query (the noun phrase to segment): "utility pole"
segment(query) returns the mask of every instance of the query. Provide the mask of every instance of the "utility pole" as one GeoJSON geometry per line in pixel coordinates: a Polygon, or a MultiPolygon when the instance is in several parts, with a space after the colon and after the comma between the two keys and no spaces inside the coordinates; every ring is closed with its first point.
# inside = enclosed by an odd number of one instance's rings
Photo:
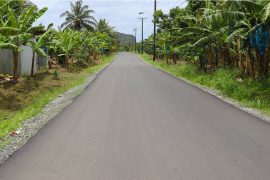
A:
{"type": "Polygon", "coordinates": [[[131,51],[131,40],[129,38],[129,51],[131,51]]]}
{"type": "Polygon", "coordinates": [[[144,20],[148,18],[138,18],[141,19],[142,23],[142,43],[141,41],[142,45],[142,55],[144,52],[144,35],[143,37],[144,29],[144,20]]]}
{"type": "Polygon", "coordinates": [[[155,15],[157,7],[157,2],[158,1],[154,0],[154,38],[153,53],[153,61],[156,61],[156,26],[155,15]]]}
{"type": "Polygon", "coordinates": [[[137,28],[133,28],[135,29],[133,30],[135,33],[135,42],[134,40],[135,44],[135,54],[137,51],[137,28]]]}

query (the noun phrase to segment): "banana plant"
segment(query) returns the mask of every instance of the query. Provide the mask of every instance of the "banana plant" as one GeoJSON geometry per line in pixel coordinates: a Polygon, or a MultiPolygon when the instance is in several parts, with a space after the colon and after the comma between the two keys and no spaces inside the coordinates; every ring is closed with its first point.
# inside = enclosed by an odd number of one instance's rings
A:
{"type": "Polygon", "coordinates": [[[6,18],[7,18],[4,23],[3,21],[0,28],[0,33],[5,39],[5,41],[0,44],[0,48],[12,49],[13,53],[13,81],[16,83],[19,77],[18,72],[19,57],[19,54],[22,49],[19,47],[23,44],[26,44],[33,38],[35,33],[43,29],[43,26],[32,26],[33,23],[47,11],[47,8],[42,8],[44,9],[38,10],[36,6],[30,7],[26,6],[24,11],[18,14],[14,8],[8,7],[7,15],[6,18]]]}
{"type": "Polygon", "coordinates": [[[171,52],[171,46],[170,48],[171,40],[171,34],[168,32],[163,32],[159,34],[158,39],[158,44],[161,48],[162,46],[162,53],[165,57],[167,65],[169,62],[169,56],[171,52]]]}
{"type": "Polygon", "coordinates": [[[95,32],[87,39],[87,44],[91,52],[92,52],[93,58],[95,61],[102,53],[102,51],[103,49],[110,50],[111,46],[111,39],[109,35],[107,33],[95,32]]]}
{"type": "Polygon", "coordinates": [[[27,45],[29,45],[32,49],[33,52],[32,57],[31,74],[32,77],[34,73],[34,71],[35,55],[44,56],[42,57],[47,56],[47,54],[44,50],[44,48],[48,48],[51,35],[52,36],[54,32],[54,30],[52,29],[50,29],[45,32],[45,33],[41,35],[36,37],[37,40],[33,40],[28,42],[27,45]]]}
{"type": "Polygon", "coordinates": [[[61,54],[57,55],[59,56],[63,56],[65,57],[64,66],[67,67],[68,67],[68,63],[70,56],[71,56],[74,49],[80,43],[78,40],[79,35],[78,33],[80,32],[73,31],[69,29],[66,30],[62,32],[57,33],[54,40],[53,41],[53,45],[54,43],[59,50],[60,50],[61,54]]]}

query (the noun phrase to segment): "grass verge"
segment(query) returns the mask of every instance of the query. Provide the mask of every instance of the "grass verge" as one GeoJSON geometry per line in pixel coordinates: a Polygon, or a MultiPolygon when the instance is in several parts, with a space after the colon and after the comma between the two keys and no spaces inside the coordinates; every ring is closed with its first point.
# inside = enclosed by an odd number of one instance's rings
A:
{"type": "Polygon", "coordinates": [[[224,95],[231,98],[235,99],[243,105],[247,107],[251,107],[259,110],[266,115],[270,115],[270,79],[264,82],[257,80],[248,79],[240,80],[238,79],[239,71],[235,69],[219,69],[211,73],[204,73],[200,72],[195,64],[189,64],[189,63],[173,65],[167,65],[165,61],[159,61],[153,62],[151,56],[144,54],[145,55],[140,55],[142,59],[154,66],[163,70],[177,77],[186,79],[196,84],[198,84],[218,90],[224,95]]]}
{"type": "Polygon", "coordinates": [[[4,140],[6,136],[15,130],[19,128],[24,121],[40,113],[46,105],[53,100],[59,95],[65,92],[69,89],[75,87],[84,83],[90,75],[100,70],[114,60],[115,54],[107,57],[103,57],[97,65],[91,66],[79,71],[73,73],[69,73],[64,70],[59,69],[57,73],[57,79],[55,78],[56,72],[54,71],[41,73],[33,77],[22,78],[24,79],[15,85],[11,84],[4,84],[0,86],[0,93],[2,93],[2,96],[0,96],[0,142],[4,140]]]}

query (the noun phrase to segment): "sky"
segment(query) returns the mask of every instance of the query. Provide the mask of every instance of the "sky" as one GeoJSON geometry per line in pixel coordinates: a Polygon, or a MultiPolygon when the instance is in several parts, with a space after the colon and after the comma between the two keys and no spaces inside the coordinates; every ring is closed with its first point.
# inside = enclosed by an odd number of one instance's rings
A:
{"type": "MultiPolygon", "coordinates": [[[[92,15],[98,20],[101,18],[107,19],[110,25],[114,27],[116,31],[128,34],[134,34],[133,28],[138,28],[138,34],[141,33],[141,21],[137,18],[142,17],[148,18],[145,20],[144,33],[147,38],[153,31],[152,17],[154,6],[154,0],[84,0],[83,3],[89,5],[90,9],[92,9],[96,12],[92,15]],[[144,15],[139,15],[138,12],[144,12],[144,15]]],[[[44,7],[48,7],[48,10],[45,15],[37,20],[36,25],[41,23],[47,26],[49,23],[54,23],[55,28],[58,28],[65,19],[66,18],[60,18],[60,14],[65,11],[70,9],[70,2],[74,2],[74,0],[30,0],[40,8],[44,7]]],[[[186,6],[185,0],[157,0],[157,9],[162,9],[167,14],[171,8],[182,5],[182,7],[186,6]]],[[[138,40],[140,40],[140,36],[137,36],[138,40]]]]}

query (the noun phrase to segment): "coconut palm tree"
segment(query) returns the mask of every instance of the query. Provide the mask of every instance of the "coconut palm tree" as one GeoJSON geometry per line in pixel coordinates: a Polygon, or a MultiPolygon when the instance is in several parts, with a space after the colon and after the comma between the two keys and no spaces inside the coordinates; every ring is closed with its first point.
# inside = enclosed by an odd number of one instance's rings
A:
{"type": "Polygon", "coordinates": [[[80,31],[84,29],[84,28],[90,31],[94,31],[96,25],[96,21],[94,17],[90,14],[94,13],[94,10],[89,9],[89,6],[87,5],[83,5],[83,4],[82,0],[78,0],[74,3],[70,2],[71,10],[72,11],[66,11],[63,13],[62,13],[60,17],[66,17],[66,18],[65,22],[61,25],[61,29],[65,29],[64,30],[68,28],[74,30],[78,30],[80,31]]]}
{"type": "Polygon", "coordinates": [[[104,33],[107,33],[110,37],[114,37],[114,32],[113,34],[114,30],[114,27],[111,27],[107,21],[106,19],[100,19],[97,24],[96,27],[96,31],[104,33]]]}

